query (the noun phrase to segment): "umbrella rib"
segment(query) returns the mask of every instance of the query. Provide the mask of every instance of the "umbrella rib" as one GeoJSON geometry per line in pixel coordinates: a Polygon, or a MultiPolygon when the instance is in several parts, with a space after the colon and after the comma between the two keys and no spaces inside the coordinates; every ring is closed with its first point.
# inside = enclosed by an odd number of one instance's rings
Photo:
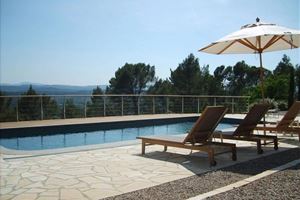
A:
{"type": "Polygon", "coordinates": [[[215,45],[217,43],[213,43],[211,44],[206,47],[200,49],[197,51],[202,51],[211,47],[215,45]]]}
{"type": "Polygon", "coordinates": [[[244,40],[240,39],[236,41],[238,41],[238,42],[247,47],[256,51],[260,51],[257,49],[258,48],[254,46],[249,40],[245,39],[244,40]]]}
{"type": "Polygon", "coordinates": [[[298,48],[299,47],[295,45],[289,41],[282,37],[281,39],[290,45],[294,48],[298,48]]]}
{"type": "Polygon", "coordinates": [[[221,54],[227,49],[231,46],[237,41],[235,40],[232,42],[219,52],[216,54],[221,54]]]}
{"type": "Polygon", "coordinates": [[[278,41],[280,39],[284,36],[283,35],[279,37],[278,35],[274,35],[269,41],[263,48],[264,50],[268,48],[278,41]]]}

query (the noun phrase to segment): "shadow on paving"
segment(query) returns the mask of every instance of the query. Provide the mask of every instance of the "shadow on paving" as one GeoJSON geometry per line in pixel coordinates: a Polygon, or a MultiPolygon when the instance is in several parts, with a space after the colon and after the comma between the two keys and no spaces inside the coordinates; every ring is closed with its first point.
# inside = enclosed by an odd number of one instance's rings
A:
{"type": "MultiPolygon", "coordinates": [[[[198,152],[194,151],[193,153],[189,154],[182,154],[174,153],[170,151],[165,152],[161,151],[154,151],[144,154],[146,155],[136,154],[136,156],[144,157],[148,159],[158,160],[178,164],[182,166],[195,174],[199,174],[207,171],[215,170],[209,166],[209,161],[206,153],[202,152],[198,152]]],[[[222,155],[216,155],[215,158],[216,162],[221,164],[222,162],[226,161],[226,166],[234,164],[238,167],[235,167],[232,173],[248,175],[253,175],[257,174],[256,167],[264,171],[268,169],[272,166],[285,162],[284,158],[282,158],[282,162],[279,158],[280,161],[276,162],[278,156],[277,155],[273,147],[269,146],[263,146],[263,150],[266,152],[270,152],[275,153],[274,156],[275,159],[273,164],[261,163],[265,158],[264,154],[259,155],[258,154],[259,158],[253,158],[259,160],[255,161],[252,160],[253,164],[244,167],[239,169],[239,166],[243,166],[244,162],[237,164],[231,159],[231,153],[227,153],[222,155]]],[[[257,156],[257,152],[256,147],[237,147],[237,161],[239,161],[239,157],[248,156],[257,156]]],[[[287,150],[291,148],[286,148],[280,147],[280,150],[287,150]]],[[[230,169],[231,168],[226,168],[228,172],[230,169]]]]}
{"type": "MultiPolygon", "coordinates": [[[[121,195],[105,198],[105,200],[115,200],[134,199],[138,200],[145,199],[162,199],[166,200],[185,199],[196,196],[203,193],[208,192],[213,190],[227,185],[257,174],[269,169],[276,167],[300,158],[300,148],[295,148],[273,154],[240,163],[230,166],[200,174],[177,180],[161,184],[156,186],[122,194],[121,195]]],[[[158,155],[155,159],[159,159],[158,155]]],[[[253,153],[257,153],[254,150],[253,153]]]]}

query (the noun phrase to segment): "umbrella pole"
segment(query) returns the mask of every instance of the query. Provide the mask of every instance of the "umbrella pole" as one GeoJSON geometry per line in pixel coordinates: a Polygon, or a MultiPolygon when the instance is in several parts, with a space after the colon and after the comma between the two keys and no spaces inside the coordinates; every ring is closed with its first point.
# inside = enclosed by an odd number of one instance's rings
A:
{"type": "Polygon", "coordinates": [[[262,64],[262,54],[260,51],[259,55],[260,59],[260,74],[261,88],[261,92],[263,103],[265,103],[264,92],[264,70],[262,64]]]}
{"type": "MultiPolygon", "coordinates": [[[[262,63],[262,52],[259,52],[260,62],[260,75],[261,87],[261,91],[262,99],[263,103],[265,103],[264,90],[264,71],[262,63]]],[[[266,128],[265,130],[266,125],[265,120],[265,115],[263,118],[264,135],[266,135],[266,128]]],[[[264,140],[264,145],[266,144],[266,140],[264,140]]]]}

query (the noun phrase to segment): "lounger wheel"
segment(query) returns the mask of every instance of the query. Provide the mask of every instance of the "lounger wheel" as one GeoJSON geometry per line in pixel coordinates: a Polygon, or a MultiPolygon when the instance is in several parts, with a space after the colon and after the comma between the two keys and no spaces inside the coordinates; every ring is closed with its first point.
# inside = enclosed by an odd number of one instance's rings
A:
{"type": "Polygon", "coordinates": [[[216,166],[217,164],[217,162],[215,160],[211,162],[210,165],[212,166],[216,166]]]}
{"type": "Polygon", "coordinates": [[[274,146],[274,150],[278,150],[278,146],[274,146]]]}
{"type": "Polygon", "coordinates": [[[263,154],[264,152],[261,148],[259,151],[258,149],[258,154],[263,154]]]}

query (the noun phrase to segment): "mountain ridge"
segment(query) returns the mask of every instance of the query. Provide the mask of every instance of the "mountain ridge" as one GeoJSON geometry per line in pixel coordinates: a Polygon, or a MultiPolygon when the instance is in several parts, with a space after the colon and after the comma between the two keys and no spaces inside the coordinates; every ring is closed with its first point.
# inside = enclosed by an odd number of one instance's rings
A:
{"type": "MultiPolygon", "coordinates": [[[[94,89],[98,86],[96,85],[79,86],[73,85],[53,84],[45,84],[33,83],[29,83],[25,82],[27,83],[5,84],[7,83],[0,84],[0,90],[6,95],[19,95],[25,93],[28,89],[31,84],[33,88],[38,94],[58,95],[77,94],[92,94],[93,89],[94,89]]],[[[107,85],[97,85],[104,91],[105,91],[107,85]]]]}

